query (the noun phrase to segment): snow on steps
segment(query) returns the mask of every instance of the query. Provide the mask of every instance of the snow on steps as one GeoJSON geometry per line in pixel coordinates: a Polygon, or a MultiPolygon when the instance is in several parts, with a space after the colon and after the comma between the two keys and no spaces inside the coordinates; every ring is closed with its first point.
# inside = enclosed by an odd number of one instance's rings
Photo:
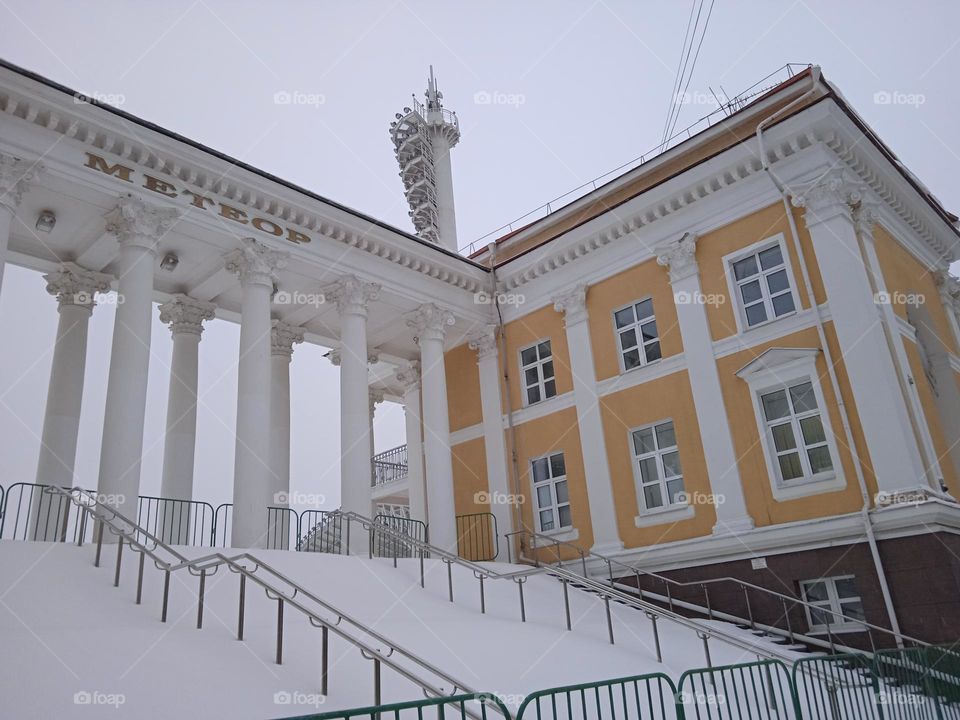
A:
{"type": "MultiPolygon", "coordinates": [[[[138,556],[125,549],[120,588],[113,588],[115,546],[105,546],[101,568],[92,567],[94,548],[59,544],[0,541],[0,631],[3,642],[0,688],[5,717],[28,718],[73,717],[148,718],[189,717],[273,718],[372,704],[372,665],[352,646],[331,634],[329,697],[320,697],[320,632],[291,607],[284,614],[284,665],[275,665],[277,604],[251,583],[247,583],[245,641],[236,641],[239,578],[224,568],[207,579],[203,630],[196,630],[198,579],[183,572],[172,574],[168,623],[159,622],[163,574],[146,561],[142,606],[134,605],[138,556]],[[109,714],[99,703],[112,703],[109,714]]],[[[704,665],[702,642],[693,631],[662,619],[659,624],[664,663],[657,664],[649,620],[635,609],[613,605],[615,645],[609,645],[603,603],[591,594],[570,590],[573,632],[566,632],[561,584],[545,576],[532,577],[524,586],[527,622],[520,623],[518,588],[514,582],[486,581],[486,615],[480,615],[479,584],[470,571],[453,566],[455,603],[447,602],[447,567],[438,561],[426,561],[426,589],[421,589],[416,560],[400,560],[397,570],[386,560],[278,551],[254,551],[259,556],[315,594],[457,678],[473,690],[499,693],[515,708],[526,693],[553,686],[659,671],[677,678],[683,670],[704,665]]],[[[419,689],[384,666],[383,702],[422,698],[419,689]]],[[[710,648],[715,665],[757,659],[741,650],[713,639],[710,648]]],[[[716,625],[754,640],[749,632],[723,622],[716,625]]],[[[195,557],[208,549],[180,548],[195,557]]]]}

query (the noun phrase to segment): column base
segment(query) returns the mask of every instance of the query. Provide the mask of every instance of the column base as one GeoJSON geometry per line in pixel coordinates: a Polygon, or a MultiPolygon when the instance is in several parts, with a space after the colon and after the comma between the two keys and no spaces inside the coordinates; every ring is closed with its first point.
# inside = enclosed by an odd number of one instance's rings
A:
{"type": "Polygon", "coordinates": [[[738,534],[736,533],[747,532],[754,529],[755,525],[751,517],[742,517],[727,521],[719,521],[713,526],[712,533],[715,535],[738,534]]]}

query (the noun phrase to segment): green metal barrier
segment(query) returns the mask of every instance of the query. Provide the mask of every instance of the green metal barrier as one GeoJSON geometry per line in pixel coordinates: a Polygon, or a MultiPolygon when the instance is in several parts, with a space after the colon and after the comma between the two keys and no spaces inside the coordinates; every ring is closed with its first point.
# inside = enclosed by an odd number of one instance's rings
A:
{"type": "Polygon", "coordinates": [[[458,695],[350,709],[314,714],[288,717],[283,720],[349,720],[353,718],[370,718],[370,720],[424,720],[426,709],[436,708],[434,717],[438,720],[445,720],[454,718],[480,720],[490,720],[502,718],[511,720],[511,713],[496,695],[475,693],[458,695]]]}
{"type": "Polygon", "coordinates": [[[669,677],[661,673],[655,673],[611,680],[559,687],[535,692],[525,697],[517,712],[516,720],[618,720],[682,720],[676,701],[676,687],[669,677]]]}
{"type": "Polygon", "coordinates": [[[940,648],[916,647],[893,650],[878,651],[873,657],[873,668],[880,686],[878,698],[884,712],[884,720],[960,720],[960,680],[952,673],[956,666],[956,658],[953,654],[940,648]]]}
{"type": "Polygon", "coordinates": [[[883,720],[884,716],[880,702],[880,687],[871,661],[867,656],[856,654],[842,654],[833,656],[817,656],[800,659],[793,664],[793,682],[798,704],[802,709],[805,720],[883,720]]]}
{"type": "Polygon", "coordinates": [[[678,714],[690,720],[762,720],[766,719],[787,720],[798,720],[802,717],[788,669],[782,662],[774,660],[690,670],[683,673],[677,685],[678,714]]]}

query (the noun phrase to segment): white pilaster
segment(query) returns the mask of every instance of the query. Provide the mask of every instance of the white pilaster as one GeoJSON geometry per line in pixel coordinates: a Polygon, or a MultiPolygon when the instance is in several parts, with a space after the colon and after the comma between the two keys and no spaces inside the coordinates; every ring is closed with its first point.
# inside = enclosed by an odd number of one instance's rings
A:
{"type": "Polygon", "coordinates": [[[582,284],[553,299],[555,311],[565,314],[564,324],[569,351],[576,409],[594,543],[591,551],[602,553],[623,549],[623,544],[619,536],[610,474],[596,384],[596,376],[586,306],[587,286],[582,284]]]}
{"type": "Polygon", "coordinates": [[[496,519],[499,537],[513,531],[514,498],[509,489],[506,448],[503,427],[503,418],[498,347],[498,331],[496,325],[489,325],[469,338],[469,347],[478,352],[478,362],[488,488],[490,499],[490,510],[496,519]]]}
{"type": "MultiPolygon", "coordinates": [[[[323,294],[336,303],[340,314],[340,341],[339,356],[341,388],[341,510],[368,517],[372,515],[371,494],[371,479],[372,457],[371,453],[368,385],[368,349],[366,324],[368,303],[379,298],[380,286],[352,276],[345,276],[323,294]]],[[[350,552],[356,554],[366,551],[367,538],[362,537],[358,527],[356,532],[352,532],[350,552]]]]}
{"type": "Polygon", "coordinates": [[[277,272],[286,265],[287,254],[272,250],[251,238],[243,238],[243,246],[225,255],[226,269],[238,275],[242,286],[241,325],[238,370],[238,386],[233,519],[231,545],[236,548],[257,548],[265,546],[268,532],[268,508],[272,503],[272,487],[270,467],[270,435],[263,427],[270,415],[271,363],[270,359],[272,331],[270,313],[271,295],[277,272]]]}
{"type": "Polygon", "coordinates": [[[429,302],[421,306],[408,321],[408,325],[417,331],[420,349],[424,438],[424,453],[427,495],[430,522],[429,529],[431,544],[453,552],[457,552],[457,542],[452,463],[443,342],[447,327],[455,322],[453,314],[429,302]]]}
{"type": "MultiPolygon", "coordinates": [[[[108,290],[111,278],[107,275],[91,272],[67,262],[60,270],[44,276],[47,283],[47,291],[57,298],[59,318],[48,390],[36,479],[37,484],[70,487],[75,485],[74,472],[84,381],[89,319],[95,304],[95,294],[108,290]]],[[[51,541],[57,539],[56,517],[60,502],[49,503],[54,496],[41,493],[32,516],[38,520],[38,526],[31,531],[31,538],[51,541]]]]}
{"type": "Polygon", "coordinates": [[[420,399],[420,372],[418,362],[396,371],[396,378],[403,389],[403,400],[406,434],[408,473],[408,494],[411,519],[427,523],[426,491],[424,477],[424,467],[420,399]]]}
{"type": "Polygon", "coordinates": [[[960,280],[950,275],[949,270],[936,273],[935,277],[946,316],[952,332],[956,347],[960,350],[960,280]]]}
{"type": "Polygon", "coordinates": [[[107,229],[119,240],[120,252],[115,264],[115,274],[118,278],[117,299],[105,409],[98,489],[105,501],[131,520],[135,520],[138,501],[151,335],[154,262],[156,245],[180,216],[177,210],[153,206],[132,195],[125,195],[107,216],[107,229]]]}
{"type": "MultiPolygon", "coordinates": [[[[165,499],[188,501],[193,499],[194,464],[196,444],[199,350],[203,322],[214,318],[215,306],[179,293],[158,308],[160,321],[169,325],[172,335],[172,345],[165,438],[160,496],[165,499]]],[[[164,541],[182,544],[189,542],[189,513],[183,503],[162,503],[161,537],[164,541]]]]}
{"type": "Polygon", "coordinates": [[[12,223],[23,194],[28,189],[29,183],[36,178],[40,170],[39,165],[0,152],[0,286],[1,288],[12,223]]]}
{"type": "Polygon", "coordinates": [[[713,530],[715,534],[742,532],[755,527],[747,509],[737,459],[730,431],[730,421],[725,407],[711,339],[695,255],[697,237],[689,233],[660,245],[657,249],[657,263],[668,268],[677,313],[702,445],[710,483],[715,500],[716,522],[713,530]]]}
{"type": "Polygon", "coordinates": [[[893,359],[887,343],[857,240],[850,203],[860,201],[860,188],[846,180],[841,171],[833,171],[793,199],[793,204],[806,210],[804,215],[825,289],[840,347],[879,491],[885,493],[928,489],[925,470],[910,422],[905,401],[899,387],[893,359]]]}

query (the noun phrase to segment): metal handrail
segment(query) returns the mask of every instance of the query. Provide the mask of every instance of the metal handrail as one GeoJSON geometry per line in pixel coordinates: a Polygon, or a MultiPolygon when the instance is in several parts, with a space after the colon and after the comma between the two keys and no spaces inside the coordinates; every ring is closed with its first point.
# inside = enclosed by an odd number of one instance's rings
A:
{"type": "MultiPolygon", "coordinates": [[[[672,606],[674,601],[669,592],[669,586],[680,587],[702,587],[705,591],[706,586],[721,583],[732,583],[744,590],[751,589],[776,598],[783,603],[789,602],[845,622],[851,622],[850,618],[830,609],[816,606],[804,600],[730,576],[689,581],[681,581],[653,572],[634,567],[599,553],[585,550],[578,545],[528,530],[520,530],[504,534],[508,541],[508,554],[510,550],[509,538],[513,536],[527,536],[544,540],[544,546],[550,545],[567,547],[577,552],[585,577],[588,573],[587,563],[592,558],[607,564],[609,583],[614,584],[613,567],[621,568],[638,579],[637,593],[644,594],[638,582],[641,575],[654,578],[668,585],[666,601],[672,606]]],[[[861,620],[852,620],[857,624],[864,627],[873,645],[873,637],[869,634],[875,631],[890,636],[900,645],[904,640],[924,648],[932,644],[861,620]]],[[[842,648],[859,652],[859,649],[845,647],[834,642],[829,619],[827,625],[828,642],[804,635],[804,640],[833,649],[842,648]]],[[[769,630],[789,635],[791,639],[799,635],[790,629],[785,631],[774,626],[764,626],[769,630]]],[[[698,609],[704,611],[711,617],[718,614],[710,605],[709,594],[706,594],[707,607],[698,609]]],[[[736,618],[754,627],[758,624],[752,619],[736,618]]],[[[749,595],[745,595],[748,611],[751,615],[749,595]]],[[[557,550],[558,562],[563,563],[557,550]]],[[[728,613],[723,613],[729,617],[737,617],[728,613]]],[[[534,563],[539,563],[539,558],[534,558],[534,563]]],[[[646,590],[648,595],[654,594],[646,590]]]]}
{"type": "MultiPolygon", "coordinates": [[[[745,638],[699,622],[644,600],[594,579],[577,574],[564,567],[555,565],[537,566],[511,572],[500,572],[491,567],[463,559],[455,553],[409,536],[402,536],[405,542],[421,550],[420,565],[421,588],[424,584],[423,555],[431,555],[448,565],[448,592],[451,603],[454,596],[451,566],[455,564],[470,569],[480,582],[481,612],[485,612],[483,584],[485,579],[513,580],[519,584],[521,618],[525,621],[525,610],[522,585],[533,575],[547,574],[558,577],[563,585],[568,630],[571,629],[567,586],[571,583],[588,589],[605,600],[609,638],[613,645],[613,631],[609,605],[610,599],[643,611],[653,624],[658,660],[660,656],[659,636],[656,627],[657,620],[664,618],[695,631],[704,642],[704,649],[709,661],[708,638],[715,637],[748,652],[771,657],[789,659],[788,655],[779,653],[768,646],[751,642],[745,638]]],[[[333,511],[350,522],[357,522],[365,531],[401,535],[392,529],[355,512],[333,511]]]]}
{"type": "MultiPolygon", "coordinates": [[[[198,613],[198,628],[202,626],[203,594],[206,576],[216,573],[220,566],[227,566],[229,570],[241,575],[241,612],[238,634],[242,637],[244,580],[249,579],[264,589],[268,598],[278,600],[278,664],[281,658],[282,638],[282,607],[285,602],[303,613],[314,627],[323,628],[325,638],[328,630],[359,649],[365,658],[375,661],[375,677],[379,679],[379,663],[383,663],[428,693],[441,698],[458,692],[475,693],[465,684],[320,598],[247,551],[231,557],[218,552],[191,559],[183,555],[108,505],[102,503],[91,493],[80,488],[62,488],[51,486],[46,491],[63,495],[92,517],[100,527],[97,537],[97,565],[100,558],[104,525],[118,538],[115,586],[119,584],[123,543],[127,543],[134,551],[151,558],[157,568],[166,574],[164,586],[164,620],[169,588],[169,574],[186,568],[190,574],[201,577],[198,613]],[[447,692],[420,677],[393,659],[395,654],[406,659],[452,686],[452,692],[447,692]],[[344,622],[385,646],[386,652],[348,633],[342,626],[344,622]],[[290,595],[256,574],[261,568],[293,590],[290,595]],[[297,600],[298,595],[306,598],[336,617],[335,621],[322,616],[297,600]],[[254,563],[253,569],[240,565],[241,560],[254,563]],[[157,552],[161,548],[172,560],[163,558],[157,552]]],[[[138,582],[138,603],[141,596],[143,565],[141,561],[138,582]]],[[[323,676],[326,683],[327,668],[324,663],[323,676]]]]}
{"type": "Polygon", "coordinates": [[[460,253],[472,254],[496,238],[519,229],[514,226],[533,215],[543,212],[545,216],[582,198],[599,187],[599,183],[610,176],[639,166],[671,149],[675,140],[682,137],[686,140],[695,135],[694,129],[706,122],[704,130],[712,127],[718,115],[728,116],[728,110],[740,110],[750,100],[775,86],[766,86],[759,90],[754,90],[760,85],[786,71],[787,77],[783,82],[793,77],[795,67],[808,68],[812,65],[805,63],[786,63],[728,101],[672,135],[641,155],[566,192],[459,248],[460,253]]]}

